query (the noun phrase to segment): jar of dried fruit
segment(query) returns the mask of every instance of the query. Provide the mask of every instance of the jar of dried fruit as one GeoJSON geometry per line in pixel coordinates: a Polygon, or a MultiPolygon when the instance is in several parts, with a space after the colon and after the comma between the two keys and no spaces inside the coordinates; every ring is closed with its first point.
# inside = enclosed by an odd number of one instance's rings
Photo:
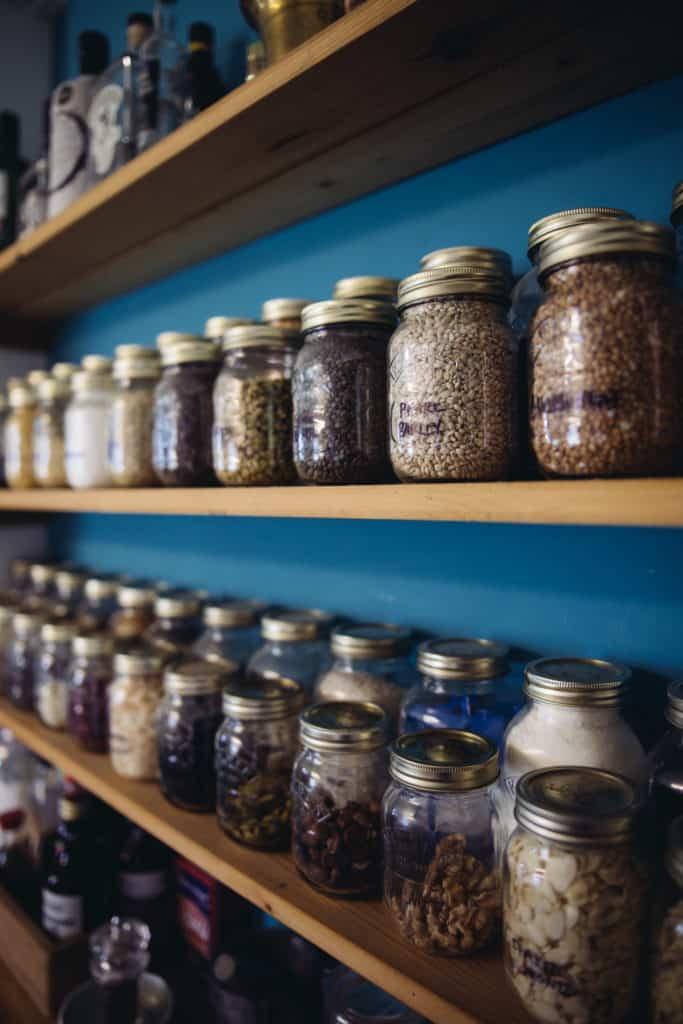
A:
{"type": "Polygon", "coordinates": [[[80,746],[89,751],[104,753],[108,750],[108,691],[112,678],[113,640],[108,634],[96,634],[80,633],[73,639],[72,650],[73,655],[69,673],[69,711],[68,722],[69,732],[80,746]]]}
{"type": "Polygon", "coordinates": [[[534,320],[529,359],[532,370],[530,424],[532,445],[541,470],[548,476],[614,476],[671,473],[680,468],[683,437],[683,299],[673,286],[675,259],[674,236],[670,229],[644,221],[603,221],[574,228],[542,244],[538,271],[547,295],[534,320]]]}
{"type": "Polygon", "coordinates": [[[236,662],[243,668],[259,646],[259,620],[266,607],[262,602],[249,600],[225,599],[209,602],[205,607],[202,614],[204,630],[193,646],[194,653],[207,660],[219,662],[226,661],[236,662]]]}
{"type": "Polygon", "coordinates": [[[651,1018],[652,1024],[676,1024],[683,1020],[683,817],[679,817],[672,822],[669,832],[664,874],[659,883],[659,890],[655,904],[655,923],[653,941],[654,954],[652,968],[651,1018]]]}
{"type": "Polygon", "coordinates": [[[116,348],[116,357],[113,369],[115,389],[112,401],[108,451],[112,483],[118,486],[139,487],[150,486],[158,482],[153,463],[152,435],[153,431],[155,386],[161,372],[158,351],[139,345],[121,345],[116,348]]]}
{"type": "Polygon", "coordinates": [[[110,620],[109,627],[118,642],[141,638],[155,621],[154,605],[157,599],[157,595],[153,582],[136,581],[125,583],[118,587],[117,594],[118,610],[114,612],[110,620]]]}
{"type": "Polygon", "coordinates": [[[217,813],[222,829],[232,838],[251,846],[267,849],[283,849],[288,846],[290,834],[291,794],[291,772],[298,746],[298,714],[305,701],[304,691],[295,681],[286,679],[272,679],[233,685],[225,689],[223,695],[223,710],[225,718],[216,738],[217,813]]]}
{"type": "Polygon", "coordinates": [[[573,767],[530,772],[519,782],[515,810],[518,826],[506,847],[504,871],[504,950],[507,975],[532,1017],[547,1024],[569,1024],[589,1021],[593,1024],[621,1024],[633,1008],[638,990],[648,888],[647,868],[634,840],[635,820],[641,805],[635,787],[623,777],[599,770],[573,767]]]}
{"type": "Polygon", "coordinates": [[[158,766],[156,728],[156,715],[162,696],[162,659],[156,652],[142,647],[134,647],[123,653],[117,653],[114,658],[114,678],[108,692],[109,712],[109,745],[111,761],[115,772],[124,777],[142,780],[152,780],[158,777],[158,766]]]}
{"type": "Polygon", "coordinates": [[[330,661],[328,636],[334,622],[334,615],[317,609],[273,609],[261,618],[262,644],[247,664],[247,676],[261,678],[290,678],[299,683],[308,694],[312,694],[315,682],[320,674],[328,668],[330,661]]]}
{"type": "Polygon", "coordinates": [[[497,744],[473,733],[454,729],[433,729],[402,736],[393,744],[390,762],[391,781],[382,803],[384,846],[384,899],[404,938],[424,951],[449,956],[468,955],[489,945],[498,937],[501,917],[501,893],[494,849],[491,791],[498,774],[497,744]]]}
{"type": "Polygon", "coordinates": [[[40,630],[45,618],[37,612],[18,611],[14,616],[12,621],[13,635],[7,649],[5,669],[5,689],[7,697],[17,707],[23,710],[32,710],[34,706],[34,685],[37,655],[40,638],[40,630]]]}
{"type": "Polygon", "coordinates": [[[5,476],[8,487],[16,489],[35,487],[33,451],[33,429],[36,411],[36,398],[34,392],[23,381],[16,379],[8,392],[8,401],[10,409],[4,425],[5,476]]]}
{"type": "Polygon", "coordinates": [[[45,487],[66,487],[65,457],[64,452],[64,420],[66,407],[70,392],[68,381],[49,377],[39,383],[37,391],[39,401],[33,425],[33,471],[37,485],[45,487]]]}
{"type": "Polygon", "coordinates": [[[68,671],[71,660],[72,644],[76,631],[75,623],[61,621],[44,623],[40,630],[40,638],[34,668],[34,705],[38,716],[46,726],[57,729],[64,729],[67,723],[68,713],[68,671]]]}
{"type": "Polygon", "coordinates": [[[387,743],[390,721],[377,704],[352,702],[334,702],[314,705],[301,713],[300,736],[303,748],[295,763],[292,785],[293,799],[292,822],[294,862],[302,874],[313,886],[333,895],[375,897],[381,889],[382,859],[380,804],[387,782],[387,743]]]}
{"type": "Polygon", "coordinates": [[[301,320],[303,309],[313,301],[309,299],[283,298],[274,298],[265,301],[262,306],[261,318],[263,322],[275,327],[290,331],[301,332],[301,320]]]}
{"type": "Polygon", "coordinates": [[[189,652],[197,638],[200,630],[200,601],[195,592],[176,589],[171,589],[156,596],[154,607],[154,620],[145,632],[144,637],[147,643],[154,647],[166,658],[172,658],[189,652]]]}

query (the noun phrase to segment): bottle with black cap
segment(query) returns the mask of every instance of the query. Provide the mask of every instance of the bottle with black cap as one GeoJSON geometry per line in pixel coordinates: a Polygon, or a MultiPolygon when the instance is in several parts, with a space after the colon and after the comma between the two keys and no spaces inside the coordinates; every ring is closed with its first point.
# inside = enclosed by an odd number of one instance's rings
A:
{"type": "Polygon", "coordinates": [[[0,111],[0,250],[13,243],[15,230],[17,187],[21,164],[19,154],[19,119],[15,113],[8,111],[0,111]]]}
{"type": "Polygon", "coordinates": [[[225,94],[225,87],[215,66],[214,41],[214,32],[211,26],[204,22],[194,22],[190,25],[188,47],[185,68],[184,99],[184,121],[189,119],[215,102],[225,94]]]}
{"type": "Polygon", "coordinates": [[[53,834],[47,837],[43,845],[41,860],[41,922],[44,929],[55,938],[66,939],[82,934],[96,922],[92,920],[92,895],[95,883],[95,858],[86,817],[87,803],[81,795],[74,794],[61,798],[59,805],[60,822],[53,834]]]}

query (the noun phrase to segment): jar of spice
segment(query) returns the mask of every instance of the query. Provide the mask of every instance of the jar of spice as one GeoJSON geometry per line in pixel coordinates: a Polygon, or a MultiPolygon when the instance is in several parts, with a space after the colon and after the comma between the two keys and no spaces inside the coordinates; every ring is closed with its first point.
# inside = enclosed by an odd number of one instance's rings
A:
{"type": "Polygon", "coordinates": [[[36,712],[43,723],[51,728],[62,729],[66,727],[68,715],[68,671],[71,660],[72,642],[76,632],[75,624],[64,621],[44,623],[40,630],[40,638],[34,668],[34,704],[36,712]]]}
{"type": "Polygon", "coordinates": [[[368,275],[343,278],[337,281],[334,286],[333,293],[333,300],[359,299],[387,303],[392,305],[396,304],[399,281],[394,278],[368,275]]]}
{"type": "Polygon", "coordinates": [[[155,621],[154,605],[157,599],[157,594],[153,583],[144,581],[137,581],[119,585],[117,592],[117,598],[118,610],[114,612],[109,623],[109,627],[117,641],[137,639],[142,637],[155,621]]]}
{"type": "Polygon", "coordinates": [[[200,601],[194,592],[177,589],[170,589],[156,596],[154,607],[155,620],[144,633],[144,639],[165,657],[170,658],[189,653],[200,632],[200,601]]]}
{"type": "Polygon", "coordinates": [[[286,678],[249,682],[246,686],[238,682],[223,692],[223,711],[226,717],[216,737],[217,810],[220,825],[228,836],[247,845],[265,849],[285,849],[289,845],[291,804],[291,773],[298,746],[298,714],[305,702],[305,694],[300,685],[286,678]]]}
{"type": "Polygon", "coordinates": [[[158,767],[156,725],[156,715],[163,694],[162,677],[162,658],[153,651],[140,647],[116,654],[114,658],[114,677],[108,692],[109,714],[109,745],[112,767],[117,774],[129,778],[141,780],[152,780],[158,778],[158,767]]]}
{"type": "Polygon", "coordinates": [[[382,863],[380,804],[387,782],[387,744],[389,721],[378,704],[343,702],[317,704],[302,712],[300,734],[303,749],[295,763],[292,782],[293,802],[292,821],[294,862],[306,880],[316,887],[333,895],[373,897],[377,895],[381,887],[382,863]]]}
{"type": "Polygon", "coordinates": [[[90,576],[84,583],[84,599],[79,610],[77,618],[79,628],[84,632],[96,632],[105,631],[109,629],[111,619],[117,608],[117,596],[119,585],[119,578],[111,574],[101,574],[97,576],[90,576]]]}
{"type": "Polygon", "coordinates": [[[31,488],[35,486],[33,462],[33,429],[36,412],[36,398],[34,392],[23,381],[16,379],[8,391],[9,414],[6,418],[4,428],[5,473],[7,486],[14,489],[31,488]]]}
{"type": "Polygon", "coordinates": [[[72,377],[72,396],[66,407],[65,418],[65,463],[67,483],[74,489],[104,487],[111,483],[108,455],[109,428],[113,391],[113,382],[110,376],[102,372],[88,372],[82,369],[72,377]]]}
{"type": "Polygon", "coordinates": [[[72,645],[72,658],[69,674],[69,705],[68,728],[75,741],[86,750],[104,754],[108,749],[108,692],[112,677],[113,641],[108,634],[80,633],[74,637],[72,645]]]}
{"type": "Polygon", "coordinates": [[[393,305],[356,299],[317,302],[307,307],[303,316],[304,345],[297,358],[292,379],[294,410],[294,457],[299,477],[307,483],[369,483],[382,481],[389,474],[386,405],[387,347],[396,319],[393,305]]]}
{"type": "Polygon", "coordinates": [[[531,374],[531,442],[542,472],[550,476],[594,476],[647,475],[674,472],[680,465],[683,436],[683,409],[679,400],[683,386],[683,300],[673,285],[675,252],[673,232],[658,225],[641,221],[603,221],[578,227],[548,240],[541,248],[538,271],[547,296],[535,317],[530,349],[531,374]]]}
{"type": "Polygon", "coordinates": [[[33,469],[36,485],[46,487],[66,487],[64,448],[64,423],[65,411],[70,392],[68,382],[49,377],[39,384],[37,391],[39,401],[33,424],[33,469]]]}
{"type": "Polygon", "coordinates": [[[216,662],[229,661],[234,662],[244,667],[259,646],[259,621],[261,614],[265,611],[266,605],[258,601],[227,599],[208,602],[203,611],[203,632],[193,646],[194,653],[207,660],[216,662]]]}
{"type": "Polygon", "coordinates": [[[312,694],[315,682],[322,671],[326,670],[330,662],[328,636],[334,622],[334,616],[329,613],[315,609],[301,610],[273,609],[261,618],[261,635],[264,642],[247,664],[247,676],[261,678],[290,678],[299,683],[308,694],[312,694]]]}
{"type": "Polygon", "coordinates": [[[158,483],[153,465],[152,442],[155,385],[161,373],[158,352],[140,345],[121,345],[116,348],[116,357],[113,370],[115,389],[112,401],[109,437],[109,463],[113,485],[128,487],[142,487],[158,483]]]}
{"type": "Polygon", "coordinates": [[[205,322],[204,338],[219,347],[222,343],[225,332],[232,327],[255,323],[254,319],[234,316],[212,316],[205,322]]]}
{"type": "Polygon", "coordinates": [[[528,773],[519,783],[515,811],[518,827],[506,848],[504,878],[504,945],[506,973],[532,1018],[549,1024],[621,1024],[633,1008],[637,992],[647,896],[647,872],[634,840],[634,826],[640,803],[634,786],[621,776],[592,769],[568,767],[528,773]]]}
{"type": "Polygon", "coordinates": [[[32,710],[34,705],[34,683],[35,663],[40,637],[40,630],[45,618],[37,612],[20,611],[15,614],[12,622],[13,636],[8,648],[5,671],[5,686],[7,697],[17,707],[23,710],[32,710]]]}
{"type": "Polygon", "coordinates": [[[356,701],[376,703],[384,709],[394,727],[397,723],[401,702],[407,688],[414,679],[414,672],[408,660],[412,632],[404,627],[380,623],[358,624],[349,623],[337,627],[332,631],[330,644],[333,657],[332,666],[318,678],[315,689],[316,701],[356,701]]]}
{"type": "Polygon", "coordinates": [[[273,298],[265,301],[262,306],[261,317],[263,322],[280,329],[297,332],[301,332],[301,317],[304,308],[310,304],[312,300],[308,299],[284,298],[273,298]]]}
{"type": "Polygon", "coordinates": [[[54,585],[58,602],[63,611],[66,618],[76,618],[84,596],[85,572],[80,569],[58,569],[54,576],[54,585]]]}
{"type": "Polygon", "coordinates": [[[382,806],[384,845],[384,899],[404,938],[422,950],[447,956],[467,955],[489,946],[499,935],[502,899],[494,849],[491,791],[498,774],[497,744],[473,733],[454,729],[433,729],[402,736],[393,744],[389,770],[392,780],[384,795],[382,806]]]}
{"type": "Polygon", "coordinates": [[[170,802],[186,810],[215,812],[215,737],[222,720],[221,711],[221,689],[227,680],[225,666],[219,667],[195,658],[179,662],[164,672],[164,696],[160,706],[157,722],[157,745],[162,793],[170,802]]]}
{"type": "Polygon", "coordinates": [[[651,793],[654,809],[654,819],[658,842],[659,851],[663,853],[667,838],[669,828],[673,821],[683,814],[683,681],[675,681],[668,685],[665,716],[670,727],[650,754],[650,761],[653,768],[652,789],[651,793]]]}
{"type": "Polygon", "coordinates": [[[659,883],[659,890],[655,904],[656,908],[653,946],[651,1020],[652,1024],[676,1024],[683,1019],[683,816],[672,821],[669,831],[664,874],[659,883]]]}
{"type": "Polygon", "coordinates": [[[170,486],[191,486],[215,483],[211,459],[211,444],[213,420],[212,393],[218,367],[218,353],[214,345],[199,338],[174,342],[162,349],[162,377],[156,386],[154,404],[153,441],[153,462],[155,471],[161,483],[170,486]]]}
{"type": "Polygon", "coordinates": [[[468,480],[502,480],[510,474],[517,455],[517,342],[506,320],[509,278],[498,270],[460,264],[422,271],[400,282],[398,304],[402,319],[392,338],[389,351],[389,405],[391,462],[397,475],[405,481],[468,480]]]}

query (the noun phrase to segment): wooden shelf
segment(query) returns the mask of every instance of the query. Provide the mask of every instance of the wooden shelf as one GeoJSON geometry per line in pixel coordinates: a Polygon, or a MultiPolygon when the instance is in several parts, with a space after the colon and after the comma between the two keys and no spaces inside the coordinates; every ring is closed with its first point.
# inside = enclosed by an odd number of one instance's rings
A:
{"type": "Polygon", "coordinates": [[[17,711],[5,700],[0,700],[0,724],[11,729],[18,739],[124,815],[279,920],[411,1006],[437,1024],[529,1024],[530,1019],[505,983],[500,955],[494,953],[470,959],[450,960],[422,955],[404,943],[380,902],[334,900],[319,894],[300,878],[288,854],[259,853],[235,844],[223,835],[213,815],[196,815],[180,811],[165,801],[156,784],[128,782],[114,773],[106,756],[81,752],[69,737],[46,728],[30,713],[17,711]]]}
{"type": "MultiPolygon", "coordinates": [[[[458,4],[448,0],[369,0],[117,172],[48,223],[0,254],[0,312],[37,321],[74,312],[366,193],[623,92],[683,70],[683,10],[678,6],[654,2],[643,19],[641,6],[610,1],[549,4],[544,0],[481,0],[476,4],[458,4]]],[[[3,341],[11,344],[13,332],[5,325],[3,341]]]]}

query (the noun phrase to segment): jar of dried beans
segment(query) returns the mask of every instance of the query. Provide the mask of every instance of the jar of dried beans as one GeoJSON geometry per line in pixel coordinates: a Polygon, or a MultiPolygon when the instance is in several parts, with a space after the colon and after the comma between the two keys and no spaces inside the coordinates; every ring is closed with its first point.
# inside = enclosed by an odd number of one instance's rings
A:
{"type": "Polygon", "coordinates": [[[263,603],[251,600],[226,599],[219,601],[211,601],[205,607],[202,614],[204,629],[200,636],[193,646],[194,653],[207,660],[217,662],[228,661],[235,662],[244,667],[259,646],[259,620],[266,607],[263,603]]]}
{"type": "Polygon", "coordinates": [[[308,694],[312,694],[317,677],[329,667],[330,660],[328,636],[334,622],[334,615],[315,609],[273,609],[261,618],[261,634],[263,642],[247,664],[247,673],[249,677],[265,678],[282,677],[292,679],[299,683],[308,694]]]}
{"type": "Polygon", "coordinates": [[[108,691],[112,678],[112,667],[113,645],[111,637],[105,634],[79,634],[74,638],[72,646],[72,660],[69,673],[69,732],[81,747],[89,751],[104,753],[108,750],[108,691]]]}
{"type": "Polygon", "coordinates": [[[155,386],[160,374],[160,365],[157,351],[138,345],[122,345],[117,347],[113,371],[115,389],[112,401],[109,435],[109,461],[112,483],[118,486],[142,487],[158,483],[153,463],[152,435],[153,431],[155,386]]]}
{"type": "Polygon", "coordinates": [[[122,584],[117,591],[117,598],[118,610],[114,612],[110,620],[109,627],[118,642],[141,638],[155,621],[154,607],[158,596],[152,582],[136,581],[122,584]]]}
{"type": "Polygon", "coordinates": [[[488,946],[498,937],[501,917],[501,893],[494,849],[491,791],[498,774],[498,755],[495,743],[473,733],[451,729],[433,729],[402,736],[393,744],[390,763],[391,782],[384,796],[382,807],[384,843],[384,899],[404,938],[424,951],[449,956],[467,955],[488,946]]]}
{"type": "Polygon", "coordinates": [[[377,704],[348,702],[316,704],[301,713],[300,736],[303,748],[296,761],[293,774],[293,855],[296,866],[309,883],[331,895],[374,897],[380,892],[382,875],[381,800],[387,784],[387,744],[389,723],[384,711],[377,704]]]}
{"type": "Polygon", "coordinates": [[[669,229],[648,222],[604,221],[578,227],[542,244],[538,269],[547,297],[535,315],[529,360],[532,369],[530,425],[533,449],[542,471],[549,476],[595,476],[648,475],[674,472],[680,465],[683,437],[683,407],[680,400],[683,383],[683,300],[672,284],[675,261],[674,235],[669,229]]]}
{"type": "Polygon", "coordinates": [[[64,446],[64,420],[66,407],[69,396],[69,385],[67,381],[48,377],[38,385],[37,391],[39,402],[33,425],[33,470],[36,483],[44,487],[66,487],[66,480],[64,446]]]}
{"type": "Polygon", "coordinates": [[[68,622],[48,622],[41,627],[39,643],[34,668],[34,704],[36,712],[43,723],[51,728],[62,729],[66,727],[68,715],[68,672],[71,660],[72,643],[76,630],[76,625],[68,622]]]}
{"type": "Polygon", "coordinates": [[[33,430],[36,411],[36,399],[33,390],[17,378],[7,393],[10,410],[5,420],[4,429],[5,475],[8,487],[18,489],[35,487],[33,448],[33,430]]]}
{"type": "Polygon", "coordinates": [[[34,706],[35,664],[40,638],[40,630],[45,619],[37,612],[20,611],[15,614],[12,621],[13,635],[7,649],[5,669],[5,690],[8,698],[15,706],[23,710],[31,710],[34,706]]]}
{"type": "Polygon", "coordinates": [[[158,777],[158,766],[156,728],[156,715],[162,696],[162,660],[158,654],[142,647],[133,648],[126,652],[116,654],[114,660],[114,678],[108,692],[109,710],[109,745],[111,761],[115,772],[124,777],[142,780],[152,780],[158,777]]]}
{"type": "Polygon", "coordinates": [[[655,904],[654,951],[652,967],[651,1018],[652,1024],[678,1024],[683,1018],[683,816],[672,821],[669,832],[665,863],[665,871],[659,882],[659,890],[655,904]]]}
{"type": "Polygon", "coordinates": [[[506,847],[504,871],[504,950],[507,975],[532,1017],[547,1024],[621,1024],[633,1009],[638,989],[648,887],[647,870],[634,839],[635,821],[640,804],[635,788],[624,777],[593,769],[566,767],[528,773],[519,783],[515,811],[518,827],[506,847]]]}
{"type": "Polygon", "coordinates": [[[104,365],[101,372],[78,371],[72,378],[72,396],[66,407],[65,418],[65,463],[67,483],[74,489],[104,487],[111,483],[111,477],[108,458],[109,428],[113,391],[113,382],[111,376],[104,372],[104,365]]]}

